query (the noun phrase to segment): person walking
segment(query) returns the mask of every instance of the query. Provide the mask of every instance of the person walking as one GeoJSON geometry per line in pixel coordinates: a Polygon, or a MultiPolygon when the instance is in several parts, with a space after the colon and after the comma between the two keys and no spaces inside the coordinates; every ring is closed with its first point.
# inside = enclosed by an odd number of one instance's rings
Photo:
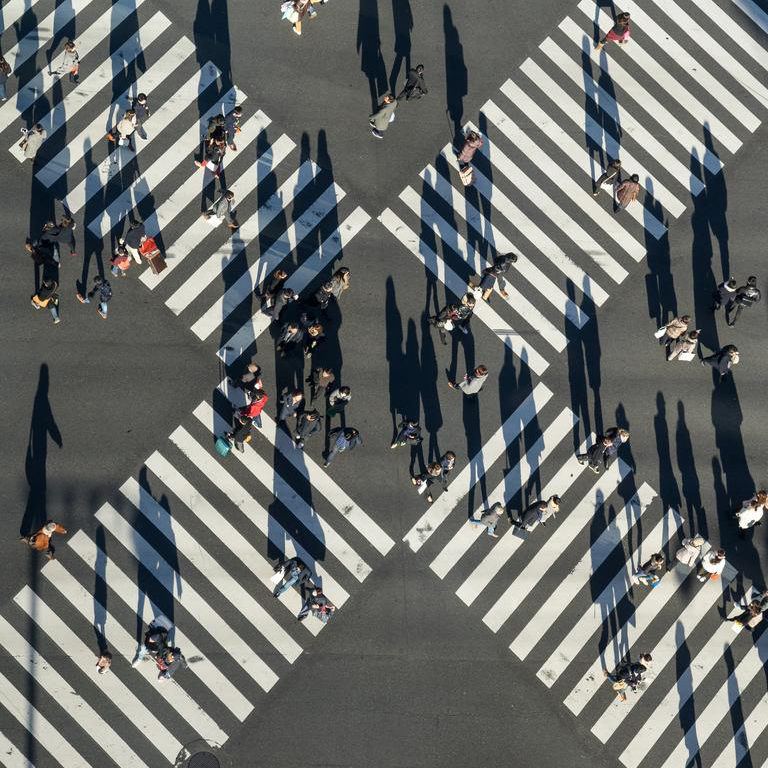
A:
{"type": "Polygon", "coordinates": [[[140,93],[131,101],[131,110],[134,115],[134,123],[137,135],[144,140],[148,139],[144,126],[150,117],[151,113],[148,103],[147,95],[144,93],[140,93]]]}
{"type": "Polygon", "coordinates": [[[739,287],[736,291],[735,296],[726,306],[725,312],[727,325],[734,327],[744,308],[753,306],[761,300],[761,292],[757,286],[757,280],[756,276],[750,276],[747,280],[746,285],[739,287]],[[730,321],[728,318],[731,312],[735,307],[735,314],[730,321]]]}
{"type": "Polygon", "coordinates": [[[260,293],[257,286],[254,292],[261,299],[264,311],[266,311],[272,308],[279,292],[283,290],[286,281],[288,277],[287,272],[281,269],[276,269],[268,279],[264,283],[260,293]]]}
{"type": "Polygon", "coordinates": [[[652,661],[652,657],[650,653],[640,654],[637,662],[628,662],[617,667],[613,674],[604,669],[604,676],[610,681],[620,700],[624,703],[627,699],[626,690],[630,689],[635,693],[642,679],[642,676],[648,669],[652,661]]]}
{"type": "Polygon", "coordinates": [[[405,84],[403,89],[397,97],[398,101],[405,97],[406,101],[417,100],[428,93],[425,83],[424,76],[425,69],[423,64],[418,64],[416,67],[408,70],[405,84]]]}
{"type": "Polygon", "coordinates": [[[132,256],[136,263],[141,264],[142,260],[139,249],[147,239],[146,231],[144,223],[140,221],[131,221],[129,228],[124,237],[118,240],[118,244],[125,247],[132,256]]]}
{"type": "Polygon", "coordinates": [[[334,614],[336,607],[323,593],[319,587],[314,587],[309,593],[303,603],[297,618],[299,621],[303,621],[310,613],[317,618],[323,623],[327,623],[334,614]]]}
{"type": "Polygon", "coordinates": [[[221,194],[213,204],[202,214],[202,218],[209,222],[212,226],[217,226],[222,222],[226,220],[229,230],[236,230],[239,226],[235,216],[235,211],[233,210],[235,194],[230,190],[222,190],[221,194]]]}
{"type": "Polygon", "coordinates": [[[726,564],[724,548],[715,550],[713,548],[704,554],[697,570],[697,577],[699,581],[704,582],[710,579],[715,579],[720,578],[724,570],[726,564]]]}
{"type": "Polygon", "coordinates": [[[659,343],[663,345],[675,340],[684,334],[688,329],[691,319],[687,314],[682,316],[674,318],[665,325],[659,328],[656,334],[659,339],[659,343]]]}
{"type": "Polygon", "coordinates": [[[483,146],[483,138],[476,132],[470,129],[466,134],[462,145],[457,155],[457,161],[460,166],[465,166],[471,163],[477,150],[483,146]]]}
{"type": "Polygon", "coordinates": [[[729,305],[735,295],[737,288],[736,278],[730,278],[719,285],[714,295],[714,302],[711,309],[714,313],[719,310],[723,304],[729,305]]]}
{"type": "Polygon", "coordinates": [[[57,292],[58,284],[51,278],[42,279],[41,287],[30,297],[31,306],[37,310],[47,308],[51,314],[54,324],[60,323],[59,306],[59,297],[57,292]]]}
{"type": "Polygon", "coordinates": [[[492,506],[481,513],[480,518],[470,517],[469,522],[476,525],[482,525],[486,527],[487,535],[498,539],[498,536],[495,531],[498,524],[505,511],[504,506],[501,502],[495,502],[492,506]]]}
{"type": "Polygon", "coordinates": [[[710,365],[718,372],[721,382],[725,377],[731,371],[733,366],[738,364],[740,360],[739,352],[736,346],[731,344],[724,347],[720,350],[707,357],[703,357],[700,362],[702,366],[710,365]]]}
{"type": "Polygon", "coordinates": [[[426,471],[418,475],[411,477],[411,482],[419,491],[426,490],[427,494],[426,499],[431,504],[433,500],[430,490],[431,485],[441,481],[442,475],[442,468],[440,462],[430,462],[427,466],[426,471]]]}
{"type": "Polygon", "coordinates": [[[629,179],[620,182],[617,180],[614,184],[614,212],[617,213],[627,208],[630,204],[636,200],[639,194],[640,187],[638,174],[632,174],[629,179]]]}
{"type": "Polygon", "coordinates": [[[168,618],[163,615],[159,615],[149,623],[144,635],[143,641],[139,646],[131,663],[131,667],[136,667],[141,662],[148,658],[157,656],[168,643],[168,636],[172,625],[168,618]]]}
{"type": "Polygon", "coordinates": [[[280,573],[281,575],[273,592],[273,597],[277,598],[282,594],[293,586],[297,585],[300,589],[306,586],[310,583],[312,574],[306,564],[298,557],[293,557],[275,566],[275,573],[280,573]]]}
{"type": "Polygon", "coordinates": [[[670,344],[667,356],[667,361],[671,361],[682,355],[687,356],[681,359],[692,359],[699,343],[700,330],[698,329],[686,332],[676,339],[670,344]]]}
{"type": "Polygon", "coordinates": [[[604,171],[594,183],[593,190],[593,196],[597,197],[602,189],[603,185],[610,184],[612,185],[617,178],[620,178],[621,166],[621,161],[617,159],[614,159],[609,162],[604,171]]]}
{"type": "Polygon", "coordinates": [[[615,427],[606,430],[605,435],[611,442],[605,449],[603,453],[603,464],[606,471],[617,457],[619,449],[623,444],[629,441],[630,434],[628,430],[615,427]]]}
{"type": "Polygon", "coordinates": [[[608,42],[612,41],[624,46],[629,42],[631,35],[630,12],[622,12],[616,17],[616,21],[613,27],[605,36],[602,40],[595,44],[595,50],[598,51],[608,42]]]}
{"type": "Polygon", "coordinates": [[[261,367],[252,360],[246,367],[246,370],[236,379],[229,377],[229,384],[242,390],[250,400],[253,400],[257,391],[262,390],[263,384],[261,377],[261,367]]]}
{"type": "Polygon", "coordinates": [[[731,618],[726,618],[726,622],[731,622],[735,624],[740,628],[746,628],[751,631],[759,622],[759,618],[762,614],[761,604],[761,600],[753,600],[746,606],[745,610],[731,618]]]}
{"type": "Polygon", "coordinates": [[[414,446],[421,444],[423,438],[421,435],[421,428],[416,420],[403,419],[398,428],[398,432],[390,447],[393,449],[399,446],[411,445],[414,446]]]}
{"type": "Polygon", "coordinates": [[[99,656],[96,665],[98,674],[103,674],[108,673],[110,669],[112,664],[112,654],[107,651],[103,651],[99,656]]]}
{"type": "Polygon", "coordinates": [[[236,410],[240,416],[251,419],[260,429],[262,426],[261,413],[269,400],[269,396],[261,387],[253,389],[250,395],[250,403],[236,410]]]}
{"type": "Polygon", "coordinates": [[[338,302],[342,294],[350,288],[350,278],[351,274],[349,269],[345,267],[340,267],[332,276],[330,281],[330,291],[335,301],[338,302]]]}
{"type": "Polygon", "coordinates": [[[108,303],[111,299],[113,295],[111,285],[107,279],[99,274],[94,277],[93,288],[85,296],[79,292],[76,293],[76,297],[80,303],[86,304],[91,303],[91,299],[98,294],[98,313],[103,319],[107,319],[108,313],[108,303]]]}
{"type": "Polygon", "coordinates": [[[286,422],[285,423],[290,432],[287,422],[290,417],[297,417],[304,403],[304,396],[301,389],[289,390],[286,386],[282,391],[280,402],[281,407],[279,412],[278,421],[286,422]]]}
{"type": "Polygon", "coordinates": [[[322,367],[316,367],[304,381],[310,385],[310,407],[313,407],[316,402],[326,400],[328,388],[335,380],[335,376],[333,372],[330,368],[322,367]]]}
{"type": "Polygon", "coordinates": [[[21,541],[27,544],[34,550],[40,552],[45,552],[46,556],[49,560],[55,559],[55,547],[52,545],[51,540],[54,533],[64,534],[68,533],[67,529],[50,519],[35,533],[31,535],[21,537],[21,541]]]}
{"type": "Polygon", "coordinates": [[[294,290],[286,287],[279,290],[275,296],[273,305],[272,306],[268,313],[271,314],[271,322],[278,322],[283,309],[289,304],[298,300],[298,296],[294,290]]]}
{"type": "Polygon", "coordinates": [[[436,315],[430,318],[430,323],[437,327],[439,332],[441,341],[444,345],[448,343],[445,331],[451,331],[458,328],[464,334],[469,334],[469,323],[476,304],[476,300],[473,293],[465,293],[458,304],[448,304],[436,315]]]}
{"type": "Polygon", "coordinates": [[[62,76],[67,73],[69,81],[77,84],[79,81],[79,55],[77,51],[75,42],[70,39],[66,43],[63,55],[59,67],[54,71],[49,68],[48,75],[62,76]]]}
{"type": "Polygon", "coordinates": [[[74,232],[76,228],[76,223],[73,217],[69,213],[65,213],[62,217],[58,225],[51,230],[46,237],[56,243],[59,247],[66,246],[69,250],[69,256],[76,256],[76,242],[74,232]]]}
{"type": "Polygon", "coordinates": [[[436,464],[439,468],[439,472],[435,476],[431,468],[433,465],[429,464],[428,471],[429,477],[435,479],[427,483],[427,502],[432,503],[434,499],[429,487],[436,481],[441,485],[443,492],[447,492],[448,482],[448,477],[455,467],[456,455],[453,451],[447,451],[436,464]]]}
{"type": "Polygon", "coordinates": [[[295,436],[295,441],[298,448],[303,449],[305,445],[305,441],[312,435],[318,432],[322,429],[322,417],[316,409],[302,412],[298,418],[297,423],[297,430],[295,436]]]}
{"type": "Polygon", "coordinates": [[[704,537],[698,535],[690,538],[684,538],[681,543],[681,547],[677,551],[675,557],[681,563],[689,567],[693,567],[701,554],[702,547],[705,542],[704,537]]]}
{"type": "Polygon", "coordinates": [[[156,655],[155,659],[158,670],[158,680],[163,681],[170,680],[176,673],[180,669],[188,666],[186,660],[181,652],[179,648],[166,646],[156,655]]]}
{"type": "Polygon", "coordinates": [[[634,583],[641,584],[645,586],[654,587],[659,583],[665,572],[666,566],[666,562],[663,553],[657,553],[652,555],[650,559],[638,568],[633,577],[634,583]]]}
{"type": "Polygon", "coordinates": [[[760,490],[751,498],[744,501],[740,509],[733,515],[738,522],[740,536],[744,538],[747,530],[757,525],[761,525],[763,516],[768,499],[768,494],[765,490],[760,490]]]}
{"type": "Polygon", "coordinates": [[[213,137],[205,143],[203,160],[199,161],[195,160],[195,164],[202,169],[207,169],[217,177],[220,175],[223,159],[227,149],[225,133],[222,127],[219,133],[215,133],[213,137]]]}
{"type": "Polygon", "coordinates": [[[317,348],[325,339],[324,326],[314,318],[303,315],[301,321],[303,326],[304,334],[303,352],[305,357],[310,358],[317,348]]]}
{"type": "Polygon", "coordinates": [[[24,159],[34,161],[40,148],[48,136],[47,132],[39,122],[30,129],[22,129],[22,133],[24,137],[22,141],[19,145],[24,153],[24,159]]]}
{"type": "Polygon", "coordinates": [[[343,429],[339,427],[332,430],[329,434],[334,440],[332,447],[325,459],[323,466],[328,467],[335,457],[340,453],[346,450],[352,450],[356,447],[362,444],[362,439],[357,429],[351,428],[347,428],[343,429]]]}
{"type": "Polygon", "coordinates": [[[10,64],[6,61],[4,57],[0,56],[0,101],[7,101],[7,82],[12,71],[10,64]]]}
{"type": "MultiPolygon", "coordinates": [[[[133,137],[136,127],[136,120],[135,113],[131,110],[127,110],[124,114],[121,120],[117,123],[116,130],[118,137],[118,146],[128,146],[130,151],[135,152],[135,147],[133,137]]],[[[117,162],[117,154],[113,158],[113,162],[117,162]]]]}
{"type": "Polygon", "coordinates": [[[281,357],[285,358],[289,354],[296,350],[304,337],[304,331],[297,322],[291,321],[284,325],[276,341],[276,347],[281,357]]]}
{"type": "Polygon", "coordinates": [[[119,245],[110,262],[111,264],[111,273],[116,277],[126,277],[128,269],[129,269],[133,261],[125,246],[121,246],[119,245]]]}
{"type": "Polygon", "coordinates": [[[542,500],[538,500],[528,506],[520,516],[520,518],[512,521],[513,525],[524,529],[529,532],[533,530],[534,526],[538,523],[545,527],[548,519],[556,515],[560,508],[560,497],[556,495],[552,495],[547,501],[542,500]]]}
{"type": "Polygon", "coordinates": [[[603,435],[598,435],[594,444],[587,449],[585,453],[577,453],[576,458],[580,465],[587,463],[590,470],[596,474],[600,474],[600,465],[604,463],[604,456],[607,449],[614,443],[610,437],[603,435]]]}
{"type": "Polygon", "coordinates": [[[471,281],[468,282],[468,287],[472,290],[480,289],[482,299],[489,303],[496,283],[498,282],[500,295],[505,298],[509,295],[504,286],[504,275],[508,273],[513,264],[517,261],[517,255],[513,253],[497,255],[490,266],[483,270],[480,281],[477,285],[471,281]]]}
{"type": "Polygon", "coordinates": [[[383,134],[388,128],[390,123],[394,121],[395,117],[395,111],[399,103],[390,93],[384,96],[381,106],[373,113],[368,117],[372,135],[379,139],[383,139],[383,134]]]}
{"type": "Polygon", "coordinates": [[[471,374],[465,374],[464,378],[459,382],[452,382],[448,381],[448,386],[453,389],[460,391],[465,396],[477,395],[482,389],[489,375],[486,365],[479,365],[473,370],[471,374]]]}
{"type": "Polygon", "coordinates": [[[351,389],[349,386],[340,386],[333,390],[328,397],[328,406],[326,414],[329,419],[341,413],[346,407],[350,401],[352,396],[351,389]]]}
{"type": "Polygon", "coordinates": [[[235,143],[236,134],[241,131],[240,122],[242,115],[242,107],[237,104],[230,112],[226,114],[224,119],[225,137],[228,148],[233,151],[237,151],[237,147],[235,143]]]}

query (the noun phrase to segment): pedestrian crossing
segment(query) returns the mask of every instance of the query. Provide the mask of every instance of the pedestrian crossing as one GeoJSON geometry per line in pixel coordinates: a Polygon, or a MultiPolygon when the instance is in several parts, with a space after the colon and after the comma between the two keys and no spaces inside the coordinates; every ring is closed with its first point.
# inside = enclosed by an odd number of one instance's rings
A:
{"type": "Polygon", "coordinates": [[[451,297],[465,294],[468,280],[499,253],[514,252],[519,258],[506,279],[509,297],[500,297],[496,286],[492,308],[485,303],[475,311],[478,323],[483,324],[539,377],[574,336],[569,326],[582,329],[608,297],[612,285],[624,282],[630,270],[666,232],[669,222],[680,217],[765,119],[768,90],[764,83],[768,49],[761,33],[768,33],[768,15],[752,0],[717,3],[712,0],[661,0],[630,9],[633,23],[631,43],[621,46],[611,43],[596,51],[593,44],[615,24],[609,7],[582,0],[501,86],[499,94],[486,101],[475,120],[466,121],[465,130],[477,130],[484,142],[473,159],[474,182],[468,189],[461,184],[455,146],[447,144],[419,174],[418,187],[406,186],[397,204],[382,210],[377,220],[443,284],[451,297]],[[612,159],[621,159],[623,177],[637,173],[642,188],[639,200],[615,215],[605,194],[591,195],[594,183],[612,159]]]}
{"type": "MultiPolygon", "coordinates": [[[[61,766],[99,766],[105,763],[74,751],[60,725],[63,716],[73,718],[90,734],[99,734],[98,749],[134,768],[175,762],[185,742],[197,737],[222,744],[280,680],[325,625],[312,615],[300,623],[295,620],[303,604],[298,590],[289,589],[273,600],[275,560],[297,556],[309,565],[315,581],[340,611],[395,541],[265,413],[252,442],[223,459],[213,449],[214,438],[230,428],[231,409],[241,404],[242,393],[222,382],[215,405],[203,401],[190,416],[95,515],[96,535],[78,531],[58,547],[57,558],[41,568],[42,582],[25,588],[14,598],[12,611],[0,617],[0,645],[51,698],[45,702],[28,702],[22,686],[0,675],[1,703],[61,766]],[[160,614],[172,617],[174,644],[181,648],[190,666],[170,682],[160,682],[153,664],[130,665],[145,626],[160,614]],[[98,644],[103,642],[114,657],[110,673],[100,676],[95,668],[98,644]],[[110,722],[104,714],[105,706],[119,709],[120,718],[110,722]]],[[[23,758],[12,741],[7,753],[22,766],[23,758]]]]}

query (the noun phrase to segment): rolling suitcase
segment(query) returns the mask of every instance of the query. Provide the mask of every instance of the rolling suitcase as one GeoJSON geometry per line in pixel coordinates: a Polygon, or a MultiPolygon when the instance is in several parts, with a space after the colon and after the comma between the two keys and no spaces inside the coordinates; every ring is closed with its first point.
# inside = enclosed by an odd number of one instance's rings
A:
{"type": "Polygon", "coordinates": [[[141,255],[148,263],[154,274],[158,274],[167,268],[166,262],[154,239],[148,237],[140,246],[139,251],[141,255]]]}
{"type": "Polygon", "coordinates": [[[219,437],[216,441],[215,446],[217,452],[223,457],[227,456],[231,450],[231,446],[228,440],[223,437],[219,437]]]}

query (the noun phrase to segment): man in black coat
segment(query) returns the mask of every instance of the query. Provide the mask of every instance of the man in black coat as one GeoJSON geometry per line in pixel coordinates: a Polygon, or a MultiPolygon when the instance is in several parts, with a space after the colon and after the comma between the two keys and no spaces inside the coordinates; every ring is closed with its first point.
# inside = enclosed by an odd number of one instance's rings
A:
{"type": "Polygon", "coordinates": [[[736,291],[735,296],[726,306],[726,322],[731,327],[735,325],[744,307],[750,307],[757,303],[761,300],[761,293],[756,284],[758,279],[754,276],[750,276],[747,281],[746,285],[739,287],[736,291]],[[729,317],[735,306],[735,314],[730,321],[729,317]]]}
{"type": "Polygon", "coordinates": [[[719,351],[709,356],[705,357],[701,360],[701,365],[710,365],[718,371],[721,382],[731,370],[734,365],[738,364],[740,359],[738,350],[735,345],[727,345],[719,351]]]}
{"type": "Polygon", "coordinates": [[[424,65],[420,64],[414,69],[408,70],[406,83],[402,91],[397,97],[398,101],[405,97],[406,101],[415,100],[428,93],[423,76],[424,70],[424,65]]]}

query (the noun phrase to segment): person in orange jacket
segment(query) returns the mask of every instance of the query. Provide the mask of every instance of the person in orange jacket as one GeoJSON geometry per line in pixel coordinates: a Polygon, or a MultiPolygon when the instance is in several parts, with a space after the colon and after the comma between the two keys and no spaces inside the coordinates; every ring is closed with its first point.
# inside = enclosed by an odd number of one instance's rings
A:
{"type": "Polygon", "coordinates": [[[39,531],[32,535],[22,537],[21,540],[29,545],[34,550],[46,553],[46,557],[51,560],[55,558],[54,553],[54,548],[51,542],[51,538],[54,533],[66,534],[68,532],[66,528],[52,521],[48,521],[39,531]]]}

